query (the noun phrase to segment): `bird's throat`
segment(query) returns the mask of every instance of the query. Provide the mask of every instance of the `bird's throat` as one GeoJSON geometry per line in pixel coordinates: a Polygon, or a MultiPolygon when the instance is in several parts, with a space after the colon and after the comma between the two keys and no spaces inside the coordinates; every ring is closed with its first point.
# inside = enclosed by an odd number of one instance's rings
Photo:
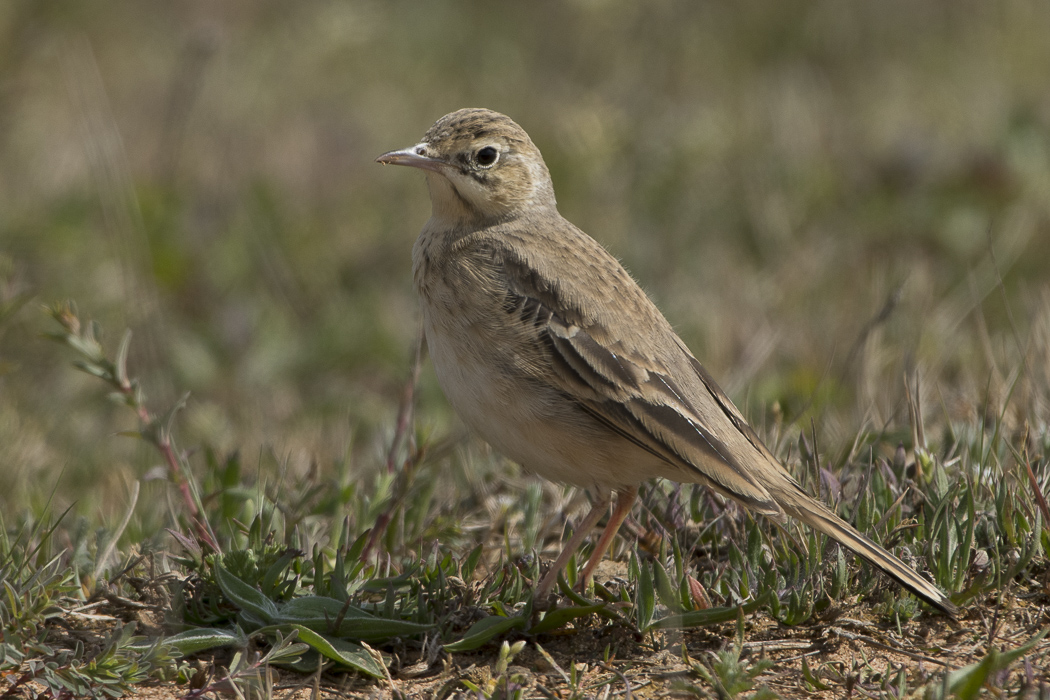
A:
{"type": "Polygon", "coordinates": [[[432,219],[440,223],[446,228],[455,228],[476,223],[483,218],[480,214],[459,192],[449,179],[438,173],[426,172],[427,180],[432,207],[432,219]]]}

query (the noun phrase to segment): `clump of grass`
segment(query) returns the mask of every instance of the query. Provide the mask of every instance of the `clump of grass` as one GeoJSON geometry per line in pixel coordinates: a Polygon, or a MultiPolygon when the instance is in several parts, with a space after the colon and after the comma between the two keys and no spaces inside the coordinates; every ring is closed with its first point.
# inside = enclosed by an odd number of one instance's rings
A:
{"type": "Polygon", "coordinates": [[[70,565],[67,553],[56,545],[61,516],[48,525],[43,521],[23,527],[13,539],[9,536],[6,524],[0,517],[0,580],[3,590],[0,601],[0,674],[5,681],[3,690],[5,697],[27,692],[41,698],[122,697],[133,692],[136,685],[152,680],[188,680],[188,668],[181,660],[179,651],[161,638],[136,635],[136,623],[121,624],[113,617],[93,615],[95,605],[85,604],[78,570],[70,565]],[[99,632],[76,634],[76,628],[96,620],[108,620],[109,624],[99,632]]]}

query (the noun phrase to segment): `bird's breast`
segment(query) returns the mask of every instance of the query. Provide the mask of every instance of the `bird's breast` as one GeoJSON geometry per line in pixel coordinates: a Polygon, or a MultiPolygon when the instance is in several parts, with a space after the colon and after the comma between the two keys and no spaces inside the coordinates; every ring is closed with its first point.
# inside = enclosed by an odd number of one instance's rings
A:
{"type": "Polygon", "coordinates": [[[581,486],[607,488],[633,485],[653,475],[651,456],[604,426],[553,385],[549,375],[554,371],[539,339],[541,331],[504,310],[507,287],[497,267],[484,262],[484,256],[440,257],[425,241],[414,249],[415,276],[429,353],[441,387],[456,413],[472,430],[508,458],[549,479],[581,486]]]}

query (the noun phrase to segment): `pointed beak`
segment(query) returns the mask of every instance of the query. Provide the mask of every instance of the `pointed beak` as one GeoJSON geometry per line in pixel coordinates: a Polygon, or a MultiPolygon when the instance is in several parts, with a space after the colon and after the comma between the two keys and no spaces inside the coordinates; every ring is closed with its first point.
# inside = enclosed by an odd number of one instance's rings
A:
{"type": "Polygon", "coordinates": [[[441,173],[448,166],[444,161],[423,155],[425,151],[423,143],[409,148],[384,153],[376,159],[376,163],[409,166],[441,173]]]}

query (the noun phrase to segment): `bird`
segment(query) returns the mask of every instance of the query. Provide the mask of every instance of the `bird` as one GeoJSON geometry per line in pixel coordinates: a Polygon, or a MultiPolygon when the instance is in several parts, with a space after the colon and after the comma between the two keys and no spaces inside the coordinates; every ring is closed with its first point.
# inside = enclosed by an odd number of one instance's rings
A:
{"type": "Polygon", "coordinates": [[[632,507],[642,483],[655,477],[704,485],[754,512],[782,522],[789,515],[846,546],[936,609],[954,617],[959,611],[938,587],[810,496],[780,463],[634,279],[602,245],[560,215],[550,174],[539,150],[524,129],[506,115],[486,109],[468,107],[439,118],[416,145],[379,155],[377,163],[413,167],[425,172],[432,212],[412,248],[413,281],[419,298],[426,343],[440,386],[460,419],[499,453],[546,479],[586,488],[594,495],[592,507],[534,591],[534,599],[547,597],[571,558],[616,499],[612,512],[578,580],[585,587],[632,507]]]}

